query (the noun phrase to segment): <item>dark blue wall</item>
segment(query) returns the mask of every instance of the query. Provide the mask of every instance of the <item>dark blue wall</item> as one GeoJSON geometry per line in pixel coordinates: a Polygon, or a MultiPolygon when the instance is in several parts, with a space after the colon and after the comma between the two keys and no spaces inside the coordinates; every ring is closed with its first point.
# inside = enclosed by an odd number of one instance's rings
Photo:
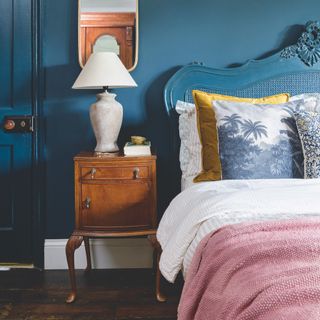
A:
{"type": "MultiPolygon", "coordinates": [[[[170,197],[168,191],[169,141],[168,126],[164,109],[162,94],[165,83],[179,66],[195,61],[200,61],[209,66],[222,67],[240,64],[251,58],[261,58],[295,42],[302,29],[301,25],[310,20],[320,19],[320,0],[259,0],[140,0],[140,34],[139,63],[132,75],[138,84],[139,88],[118,90],[118,100],[124,105],[124,122],[120,138],[121,144],[132,134],[142,134],[150,138],[157,151],[159,159],[158,164],[159,192],[160,212],[167,204],[170,197]]],[[[95,143],[88,116],[88,107],[94,100],[94,92],[70,90],[71,86],[80,71],[77,54],[77,0],[43,0],[43,45],[45,82],[44,107],[46,126],[46,151],[47,155],[46,172],[46,238],[66,238],[73,229],[73,156],[81,150],[93,150],[95,143]]]]}

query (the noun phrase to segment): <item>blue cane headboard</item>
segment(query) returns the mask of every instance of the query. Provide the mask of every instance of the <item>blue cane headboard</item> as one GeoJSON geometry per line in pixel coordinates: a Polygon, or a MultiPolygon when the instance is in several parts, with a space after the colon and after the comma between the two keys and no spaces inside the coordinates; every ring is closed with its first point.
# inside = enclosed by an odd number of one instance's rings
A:
{"type": "Polygon", "coordinates": [[[192,90],[196,89],[208,92],[212,92],[243,97],[260,97],[285,92],[287,92],[293,95],[310,92],[320,92],[320,21],[311,21],[306,24],[304,32],[295,44],[282,50],[282,51],[262,60],[250,60],[241,67],[216,69],[197,64],[193,64],[185,66],[175,73],[167,83],[164,90],[165,107],[171,123],[172,135],[172,151],[174,167],[172,165],[174,179],[173,183],[177,183],[175,193],[179,191],[180,175],[175,173],[180,173],[178,159],[178,155],[180,143],[178,132],[178,116],[175,110],[175,105],[178,99],[192,103],[192,90]]]}

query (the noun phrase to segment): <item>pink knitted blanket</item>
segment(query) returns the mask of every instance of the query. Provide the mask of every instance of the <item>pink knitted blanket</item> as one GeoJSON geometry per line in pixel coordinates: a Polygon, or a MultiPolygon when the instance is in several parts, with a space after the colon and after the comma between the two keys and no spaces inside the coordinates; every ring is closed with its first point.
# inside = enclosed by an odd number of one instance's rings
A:
{"type": "Polygon", "coordinates": [[[209,235],[200,243],[187,276],[178,311],[178,320],[281,320],[320,320],[320,219],[314,219],[297,220],[242,224],[224,227],[209,235]]]}

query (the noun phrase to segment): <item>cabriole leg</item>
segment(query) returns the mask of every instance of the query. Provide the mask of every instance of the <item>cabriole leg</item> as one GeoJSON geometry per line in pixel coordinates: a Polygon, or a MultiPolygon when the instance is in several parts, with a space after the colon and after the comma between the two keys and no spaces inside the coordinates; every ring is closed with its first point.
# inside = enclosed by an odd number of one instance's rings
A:
{"type": "Polygon", "coordinates": [[[84,237],[85,251],[86,252],[87,266],[85,270],[86,273],[91,271],[92,270],[91,257],[90,248],[89,237],[84,237]]]}
{"type": "Polygon", "coordinates": [[[159,268],[159,264],[161,253],[162,252],[161,247],[158,241],[157,240],[156,235],[149,235],[148,238],[155,251],[154,258],[155,256],[156,268],[156,285],[155,289],[156,293],[156,297],[159,302],[164,302],[168,299],[167,298],[161,291],[161,273],[159,268]]]}
{"type": "Polygon", "coordinates": [[[76,284],[75,273],[74,258],[74,254],[75,250],[79,248],[83,240],[83,236],[76,236],[72,235],[69,239],[66,246],[66,255],[68,264],[69,274],[71,286],[71,292],[67,298],[66,301],[67,303],[71,303],[75,301],[76,297],[76,284]]]}

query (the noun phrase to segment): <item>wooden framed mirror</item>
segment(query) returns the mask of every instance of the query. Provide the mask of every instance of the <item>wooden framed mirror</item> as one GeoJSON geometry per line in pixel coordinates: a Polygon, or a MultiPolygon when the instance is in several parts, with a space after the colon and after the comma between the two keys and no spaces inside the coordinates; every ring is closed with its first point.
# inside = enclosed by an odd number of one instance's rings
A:
{"type": "Polygon", "coordinates": [[[138,60],[138,36],[139,32],[138,23],[138,0],[78,0],[78,28],[79,36],[78,45],[79,63],[82,68],[88,59],[92,52],[115,52],[129,71],[131,71],[137,66],[138,60]]]}

